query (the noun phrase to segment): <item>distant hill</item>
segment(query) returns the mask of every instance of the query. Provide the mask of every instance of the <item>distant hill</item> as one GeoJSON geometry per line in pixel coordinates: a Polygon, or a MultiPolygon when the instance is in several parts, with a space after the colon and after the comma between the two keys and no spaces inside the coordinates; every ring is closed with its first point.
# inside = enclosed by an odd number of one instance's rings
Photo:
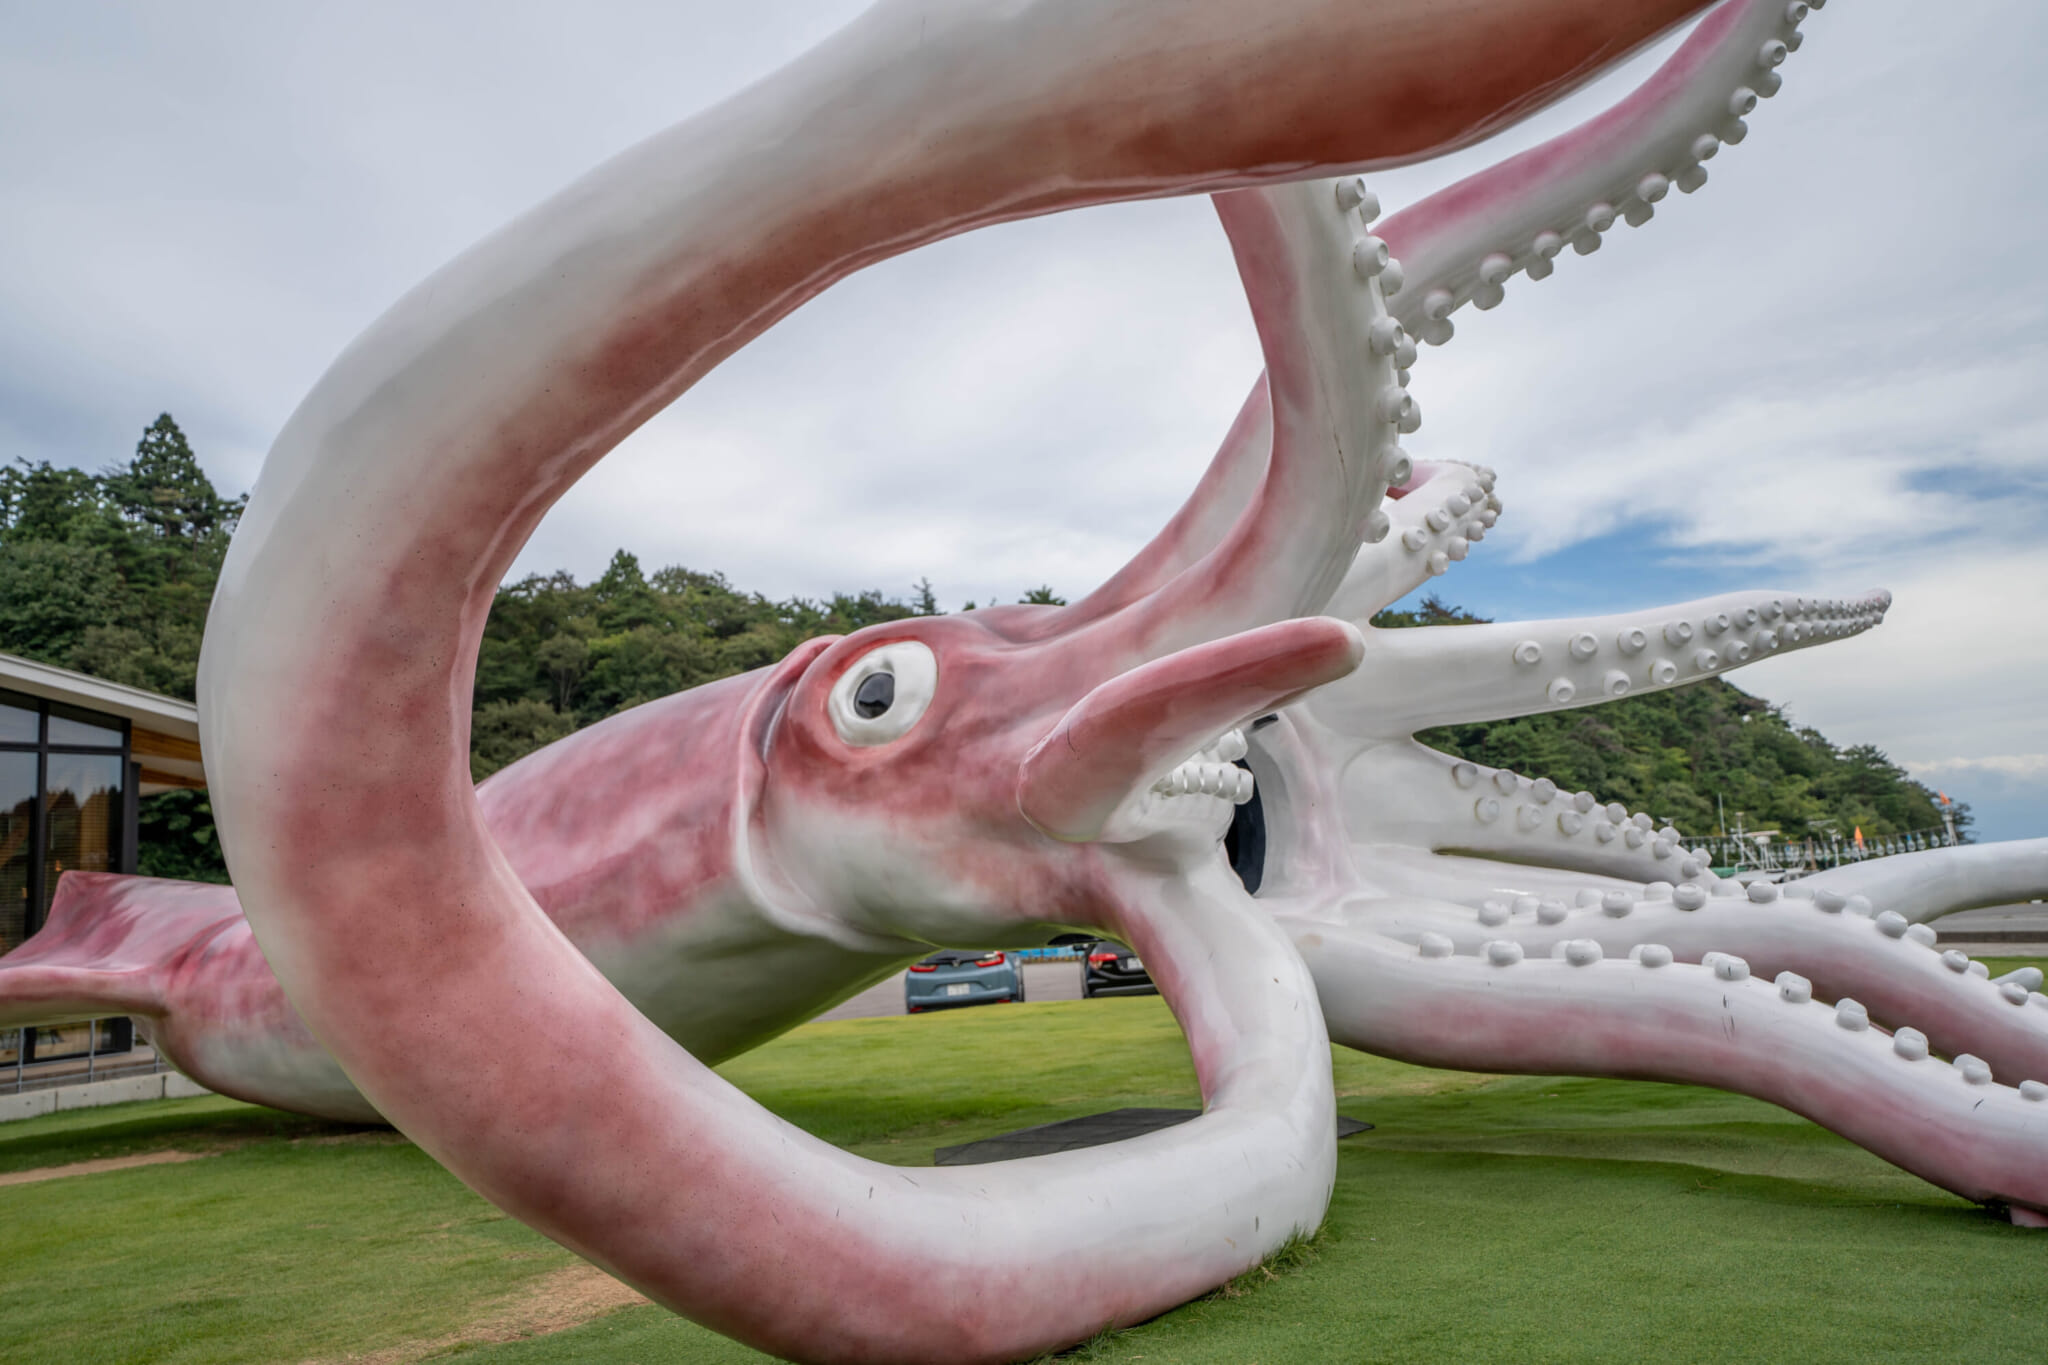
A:
{"type": "MultiPolygon", "coordinates": [[[[244,501],[219,497],[174,420],[166,413],[146,428],[132,460],[92,474],[43,462],[0,466],[0,650],[191,699],[206,608],[244,501]]],[[[578,728],[645,701],[776,661],[805,639],[940,610],[928,581],[901,599],[873,590],[823,599],[772,599],[734,587],[722,575],[669,566],[649,574],[623,549],[596,581],[582,585],[567,573],[530,577],[500,589],[485,631],[475,683],[471,770],[478,779],[578,728]]],[[[1538,775],[1668,818],[1690,835],[1717,829],[1716,797],[1749,825],[1803,837],[1826,821],[1876,837],[1939,824],[1931,793],[1869,745],[1838,749],[1816,731],[1795,726],[1769,703],[1717,680],[1591,708],[1425,734],[1424,741],[1476,761],[1538,775]]],[[[226,880],[205,794],[178,791],[143,802],[140,868],[151,875],[226,880]]],[[[1431,597],[1416,611],[1380,614],[1378,626],[1454,626],[1482,619],[1431,597]]],[[[1038,587],[1021,600],[1057,604],[1050,587],[1038,587]]]]}
{"type": "MultiPolygon", "coordinates": [[[[1492,723],[1444,727],[1418,735],[1420,741],[1477,763],[1550,778],[1564,788],[1592,791],[1603,801],[1617,801],[1671,823],[1690,836],[1720,832],[1723,813],[1731,829],[1739,813],[1747,830],[1779,829],[1788,840],[1823,836],[1831,829],[1845,840],[1858,827],[1870,838],[1939,827],[1943,821],[1933,793],[1871,745],[1838,748],[1816,730],[1794,724],[1779,708],[1716,677],[1680,688],[1632,696],[1595,706],[1492,723]]],[[[1417,611],[1380,613],[1375,626],[1455,626],[1485,619],[1431,597],[1417,611]]],[[[1968,806],[1954,807],[1959,837],[1969,825],[1968,806]]]]}

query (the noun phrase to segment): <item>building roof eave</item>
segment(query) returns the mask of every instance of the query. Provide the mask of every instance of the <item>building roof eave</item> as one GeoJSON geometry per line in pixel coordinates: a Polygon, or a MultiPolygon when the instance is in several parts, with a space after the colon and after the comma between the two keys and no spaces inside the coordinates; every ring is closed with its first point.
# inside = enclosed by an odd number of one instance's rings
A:
{"type": "Polygon", "coordinates": [[[0,689],[10,690],[123,718],[136,730],[186,742],[196,750],[200,738],[197,707],[189,702],[0,652],[0,689]]]}

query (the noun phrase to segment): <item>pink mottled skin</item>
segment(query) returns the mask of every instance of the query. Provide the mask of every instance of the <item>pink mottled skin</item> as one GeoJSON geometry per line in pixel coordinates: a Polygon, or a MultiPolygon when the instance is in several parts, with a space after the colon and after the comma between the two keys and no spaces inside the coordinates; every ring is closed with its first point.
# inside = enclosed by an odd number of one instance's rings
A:
{"type": "Polygon", "coordinates": [[[1411,258],[1431,235],[1443,233],[1453,222],[1476,221],[1498,224],[1505,208],[1541,193],[1577,169],[1625,164],[1624,152],[1639,139],[1645,117],[1693,90],[1703,68],[1717,55],[1729,31],[1743,20],[1746,10],[1785,10],[1780,0],[1747,0],[1743,5],[1721,5],[1700,19],[1683,46],[1644,83],[1608,109],[1565,134],[1457,182],[1392,215],[1380,226],[1380,233],[1400,259],[1411,258]]]}
{"type": "MultiPolygon", "coordinates": [[[[1572,0],[1245,4],[1028,0],[996,6],[885,4],[787,72],[611,163],[449,267],[352,346],[277,439],[222,581],[203,664],[202,701],[223,838],[278,988],[202,892],[158,926],[65,913],[62,931],[0,967],[0,996],[29,981],[51,1002],[90,1003],[76,972],[132,992],[124,962],[216,944],[214,992],[275,1029],[284,992],[366,1100],[486,1196],[681,1312],[793,1360],[897,1362],[1017,1359],[1162,1310],[1238,1271],[1322,1215],[1334,1169],[1325,1028],[1368,1049],[1445,1064],[1702,1080],[1778,1100],[1973,1198],[2043,1202],[2026,1094],[1928,1070],[1803,995],[1696,964],[1494,959],[1348,917],[1366,876],[1340,823],[1373,816],[1346,785],[1382,734],[1345,749],[1339,703],[1367,646],[1356,625],[1327,617],[1393,476],[1388,349],[1364,343],[1427,286],[1469,289],[1466,228],[1522,236],[1552,221],[1551,181],[1637,173],[1635,128],[1667,123],[1772,15],[1758,0],[1733,0],[1620,115],[1386,225],[1420,260],[1398,303],[1361,284],[1333,187],[1281,184],[1467,142],[1589,74],[1697,6],[1572,0]],[[900,622],[805,646],[776,667],[615,718],[470,790],[465,767],[472,662],[494,585],[550,502],[626,433],[785,312],[860,265],[973,226],[1097,201],[1216,190],[1268,366],[1191,505],[1123,573],[1078,605],[900,622]],[[703,1063],[767,1036],[933,942],[1031,942],[1066,924],[1117,934],[1142,951],[1187,1034],[1208,1112],[1182,1129],[1106,1149],[971,1171],[899,1171],[855,1160],[777,1122],[711,1076],[703,1063]],[[1158,780],[1219,732],[1318,690],[1256,751],[1291,883],[1255,906],[1217,856],[1229,804],[1158,780]],[[888,740],[863,739],[834,708],[835,684],[881,650],[914,646],[936,662],[929,704],[888,740]],[[548,1037],[544,1056],[503,1047],[504,1037],[548,1037]]],[[[1847,977],[1881,1009],[1911,1007],[1928,988],[1876,958],[1847,977]]],[[[1450,467],[1422,468],[1395,495],[1441,498],[1450,467]]],[[[1382,587],[1422,571],[1390,558],[1367,576],[1382,587]]],[[[1941,1026],[1997,1031],[1968,1001],[1941,1026]]],[[[76,891],[110,903],[137,891],[112,881],[76,891]]],[[[1805,933],[1772,949],[1796,957],[1828,941],[1805,933]]],[[[1993,1063],[2032,1065],[2024,1039],[1993,1063]]]]}
{"type": "MultiPolygon", "coordinates": [[[[1343,393],[1296,382],[1318,359],[1279,337],[1305,267],[1274,233],[1314,246],[1329,199],[1222,204],[1266,348],[1277,435],[1262,492],[1209,571],[1188,568],[1119,614],[1039,642],[1005,685],[971,623],[935,624],[939,691],[919,725],[947,741],[926,757],[913,737],[857,759],[823,745],[816,704],[843,660],[893,638],[887,626],[795,657],[760,680],[715,748],[746,903],[710,906],[712,920],[902,930],[1060,917],[1122,933],[1155,965],[1197,1057],[1208,1113],[1180,1131],[1012,1171],[901,1173],[855,1161],[779,1124],[723,1085],[621,996],[543,913],[487,823],[466,775],[470,674],[492,592],[545,508],[604,453],[738,346],[851,269],[972,226],[1094,202],[1277,182],[1416,154],[1475,136],[1575,83],[1696,7],[1684,1],[1482,0],[1453,12],[1420,0],[1273,4],[1032,1],[994,5],[885,3],[780,75],[616,160],[441,272],[351,347],[278,436],[223,574],[202,660],[202,717],[222,838],[257,937],[296,1008],[377,1109],[486,1196],[679,1310],[779,1355],[815,1361],[995,1361],[1028,1356],[1165,1308],[1223,1280],[1322,1215],[1334,1166],[1325,1039],[1305,967],[1214,854],[1228,804],[1192,795],[1185,812],[1136,816],[1120,842],[1061,843],[1015,808],[1022,759],[1070,709],[1130,669],[1309,612],[1340,576],[1378,487],[1311,405],[1343,411],[1343,393]],[[1397,79],[1359,80],[1355,56],[1371,47],[1397,79]],[[499,1045],[505,1036],[550,1039],[540,1060],[499,1045]]],[[[1132,744],[1132,763],[1062,787],[1054,812],[1091,806],[1112,780],[1142,810],[1152,746],[1132,744]]],[[[1276,667],[1238,699],[1269,707],[1328,673],[1312,648],[1313,669],[1276,667]]],[[[1171,731],[1190,715],[1164,706],[1152,718],[1171,731]]]]}

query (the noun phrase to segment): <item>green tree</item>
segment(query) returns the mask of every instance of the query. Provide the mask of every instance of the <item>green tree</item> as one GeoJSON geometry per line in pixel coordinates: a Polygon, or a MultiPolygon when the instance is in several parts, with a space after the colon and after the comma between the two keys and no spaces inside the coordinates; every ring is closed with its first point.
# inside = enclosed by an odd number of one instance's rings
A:
{"type": "MultiPolygon", "coordinates": [[[[1801,839],[1860,825],[1870,837],[1937,828],[1942,824],[1933,793],[1870,745],[1838,750],[1816,731],[1794,725],[1780,709],[1716,677],[1687,687],[1632,696],[1594,707],[1436,729],[1417,736],[1423,742],[1474,762],[1543,777],[1652,814],[1695,836],[1717,833],[1720,810],[1742,813],[1749,829],[1778,828],[1787,838],[1801,839]]],[[[1446,626],[1481,622],[1481,618],[1431,596],[1413,611],[1379,614],[1372,624],[1384,627],[1446,626]]]]}
{"type": "MultiPolygon", "coordinates": [[[[0,468],[0,649],[190,700],[207,606],[244,500],[221,498],[178,424],[166,413],[145,427],[132,459],[97,473],[22,460],[0,468]]],[[[566,573],[532,576],[500,587],[480,645],[473,696],[472,772],[480,779],[587,724],[643,702],[776,662],[806,639],[939,612],[931,583],[921,578],[907,603],[874,590],[779,600],[737,589],[721,574],[671,565],[646,574],[636,556],[621,549],[590,585],[566,573]]],[[[1538,774],[1675,820],[1690,833],[1712,831],[1718,799],[1755,827],[1778,826],[1789,836],[1861,826],[1869,837],[1939,825],[1933,794],[1869,745],[1838,749],[1761,699],[1714,680],[1598,707],[1430,732],[1424,741],[1480,762],[1538,774]]],[[[143,801],[141,866],[158,875],[225,878],[204,793],[173,792],[143,801]]],[[[1376,616],[1380,627],[1452,627],[1482,619],[1432,595],[1415,608],[1376,616]]],[[[1026,603],[1065,604],[1046,584],[1024,594],[1026,603]]],[[[1958,828],[1968,829],[1968,808],[1957,806],[1958,828]]]]}
{"type": "Polygon", "coordinates": [[[163,413],[145,430],[129,466],[108,471],[103,479],[108,493],[123,517],[170,540],[201,540],[219,530],[229,528],[239,515],[241,503],[224,501],[199,465],[186,437],[169,413],[163,413]]]}

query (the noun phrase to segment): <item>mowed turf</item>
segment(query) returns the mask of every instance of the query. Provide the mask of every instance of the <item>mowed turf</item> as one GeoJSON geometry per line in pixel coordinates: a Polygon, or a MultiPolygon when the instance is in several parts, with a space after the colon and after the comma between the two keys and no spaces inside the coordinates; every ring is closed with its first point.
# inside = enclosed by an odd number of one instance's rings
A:
{"type": "MultiPolygon", "coordinates": [[[[1340,1049],[1334,1059],[1341,1109],[1379,1128],[1344,1142],[1328,1227],[1303,1263],[1095,1342],[1070,1358],[1103,1362],[1714,1361],[2040,1361],[2048,1322],[2048,1235],[2022,1232],[1769,1105],[1689,1087],[1542,1078],[1485,1079],[1408,1067],[1340,1049]]],[[[0,1255],[12,1292],[0,1297],[0,1361],[56,1363],[458,1359],[498,1365],[585,1362],[697,1365],[767,1359],[660,1311],[577,1296],[580,1262],[492,1209],[395,1134],[300,1119],[218,1098],[77,1112],[0,1126],[0,1180],[14,1172],[176,1151],[198,1158],[0,1187],[0,1255]]],[[[1196,1104],[1191,1068],[1172,1018],[1157,998],[1046,1003],[810,1025],[720,1070],[771,1109],[827,1139],[884,1162],[927,1164],[933,1147],[1118,1106],[1196,1104]]]]}

